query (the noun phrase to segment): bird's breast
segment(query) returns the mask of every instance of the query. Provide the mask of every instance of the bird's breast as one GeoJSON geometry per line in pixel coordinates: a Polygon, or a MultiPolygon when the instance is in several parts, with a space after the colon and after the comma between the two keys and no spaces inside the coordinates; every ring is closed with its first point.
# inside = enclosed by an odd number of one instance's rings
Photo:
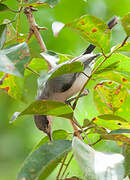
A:
{"type": "Polygon", "coordinates": [[[51,96],[52,101],[53,100],[58,101],[65,102],[65,100],[73,96],[79,92],[82,88],[86,82],[88,78],[83,74],[81,73],[76,79],[72,85],[71,88],[70,88],[67,90],[61,93],[54,93],[52,98],[51,96]]]}

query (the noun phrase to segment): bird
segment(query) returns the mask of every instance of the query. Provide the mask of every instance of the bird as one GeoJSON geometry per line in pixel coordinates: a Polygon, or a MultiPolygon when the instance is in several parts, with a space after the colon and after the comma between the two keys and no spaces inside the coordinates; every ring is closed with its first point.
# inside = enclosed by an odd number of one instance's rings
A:
{"type": "MultiPolygon", "coordinates": [[[[68,98],[70,98],[79,92],[82,88],[88,79],[94,67],[95,62],[95,58],[102,54],[100,53],[94,54],[92,53],[96,46],[92,44],[90,44],[86,49],[80,56],[75,58],[70,61],[67,61],[58,65],[57,66],[55,62],[52,66],[52,70],[50,71],[55,71],[56,69],[60,67],[66,63],[70,63],[76,61],[82,62],[84,66],[84,73],[80,72],[73,73],[61,75],[62,76],[58,76],[52,79],[47,80],[47,81],[43,87],[42,90],[38,90],[38,94],[36,98],[36,100],[52,100],[66,103],[68,98]]],[[[52,141],[52,120],[53,120],[52,116],[44,115],[34,115],[34,120],[37,127],[40,130],[47,134],[50,140],[52,141]]],[[[107,24],[109,29],[111,30],[117,23],[119,18],[116,16],[109,20],[107,24]]],[[[51,60],[47,61],[51,64],[51,60]]]]}
{"type": "MultiPolygon", "coordinates": [[[[51,100],[55,101],[64,102],[66,103],[67,99],[71,98],[73,96],[79,92],[82,88],[88,79],[91,74],[92,70],[93,70],[95,61],[93,60],[102,54],[99,53],[95,54],[91,53],[89,54],[84,54],[69,61],[67,61],[58,65],[51,70],[52,71],[54,72],[56,69],[67,63],[71,63],[75,61],[79,61],[79,62],[83,63],[84,69],[84,73],[80,72],[70,73],[55,77],[52,79],[47,80],[47,81],[42,89],[38,91],[38,95],[36,98],[36,100],[51,100]]],[[[52,120],[53,120],[52,116],[44,115],[34,115],[34,120],[37,127],[40,130],[47,134],[50,140],[52,140],[52,120]]]]}

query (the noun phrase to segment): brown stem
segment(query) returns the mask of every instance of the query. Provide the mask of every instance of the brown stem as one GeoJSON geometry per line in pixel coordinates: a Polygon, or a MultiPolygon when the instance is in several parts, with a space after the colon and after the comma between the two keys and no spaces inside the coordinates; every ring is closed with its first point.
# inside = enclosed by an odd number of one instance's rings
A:
{"type": "Polygon", "coordinates": [[[99,138],[97,141],[89,145],[92,146],[96,144],[102,140],[102,138],[99,138]]]}
{"type": "Polygon", "coordinates": [[[72,160],[74,155],[72,154],[67,164],[61,177],[62,179],[69,165],[72,160]]]}
{"type": "Polygon", "coordinates": [[[75,136],[77,136],[81,141],[82,139],[81,135],[74,121],[71,119],[70,122],[74,130],[74,132],[75,136]]]}
{"type": "Polygon", "coordinates": [[[34,74],[38,76],[39,78],[40,76],[41,75],[29,67],[27,65],[26,68],[27,69],[33,73],[34,74]]]}
{"type": "Polygon", "coordinates": [[[128,39],[129,37],[130,36],[126,36],[126,37],[122,43],[120,47],[123,47],[128,39]]]}
{"type": "Polygon", "coordinates": [[[43,52],[46,51],[46,47],[40,33],[37,25],[34,17],[32,11],[31,7],[25,7],[24,10],[25,15],[26,14],[30,27],[30,29],[34,34],[40,46],[40,47],[43,52]]]}
{"type": "Polygon", "coordinates": [[[58,180],[62,170],[65,162],[68,155],[69,154],[66,154],[63,160],[60,168],[58,174],[56,178],[56,180],[58,180]]]}

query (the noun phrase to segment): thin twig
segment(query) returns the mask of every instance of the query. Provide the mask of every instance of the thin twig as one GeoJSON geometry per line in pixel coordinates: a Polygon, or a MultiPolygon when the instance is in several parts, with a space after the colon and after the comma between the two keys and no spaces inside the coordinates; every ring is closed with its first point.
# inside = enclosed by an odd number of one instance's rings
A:
{"type": "Polygon", "coordinates": [[[62,170],[65,162],[68,155],[68,153],[67,153],[64,158],[63,160],[60,168],[58,174],[56,178],[56,180],[58,180],[62,170]]]}
{"type": "Polygon", "coordinates": [[[33,70],[29,67],[27,65],[26,69],[27,69],[33,73],[34,74],[40,77],[40,74],[33,70]]]}
{"type": "Polygon", "coordinates": [[[66,165],[66,166],[61,177],[62,179],[69,165],[72,160],[74,155],[72,154],[67,164],[66,165]]]}
{"type": "Polygon", "coordinates": [[[30,7],[25,7],[24,10],[25,15],[26,14],[30,27],[30,31],[31,29],[34,34],[39,44],[41,49],[43,52],[46,51],[46,47],[44,42],[42,38],[37,25],[34,17],[32,12],[32,8],[30,7]]]}
{"type": "Polygon", "coordinates": [[[33,34],[33,30],[32,32],[31,28],[28,36],[26,40],[26,43],[28,43],[33,34]]]}
{"type": "Polygon", "coordinates": [[[16,35],[18,41],[19,29],[20,17],[22,9],[22,7],[19,8],[17,23],[16,24],[16,35]]]}
{"type": "Polygon", "coordinates": [[[92,146],[96,144],[102,140],[102,138],[99,138],[97,141],[89,145],[92,146]]]}

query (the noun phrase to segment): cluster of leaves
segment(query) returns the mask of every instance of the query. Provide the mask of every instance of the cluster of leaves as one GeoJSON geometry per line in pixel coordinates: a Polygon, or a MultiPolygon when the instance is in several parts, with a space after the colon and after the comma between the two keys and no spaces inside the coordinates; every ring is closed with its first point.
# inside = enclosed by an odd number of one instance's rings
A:
{"type": "MultiPolygon", "coordinates": [[[[113,140],[119,143],[123,148],[123,153],[125,157],[125,172],[124,170],[123,161],[124,159],[122,155],[116,154],[105,154],[96,151],[75,137],[71,142],[72,137],[69,132],[62,130],[53,131],[53,142],[49,143],[47,137],[43,138],[32,151],[25,161],[18,175],[18,180],[26,179],[30,180],[37,179],[44,179],[49,176],[52,171],[62,162],[63,166],[63,157],[64,157],[73,150],[76,159],[84,173],[86,179],[104,179],[108,180],[113,179],[113,175],[117,179],[122,179],[130,173],[129,168],[130,138],[129,104],[130,103],[129,98],[129,79],[130,69],[129,71],[130,59],[128,56],[121,54],[121,52],[129,52],[130,43],[128,42],[118,44],[110,50],[111,48],[110,44],[111,32],[106,24],[99,18],[89,15],[85,15],[70,23],[62,24],[64,23],[55,22],[52,26],[54,34],[56,37],[62,28],[69,28],[76,32],[84,39],[99,48],[103,55],[98,60],[95,65],[96,72],[94,71],[91,81],[92,84],[93,100],[98,111],[97,116],[92,118],[91,120],[85,119],[82,127],[89,137],[95,134],[99,135],[97,141],[104,140],[113,140]]],[[[72,56],[47,51],[40,54],[44,57],[39,58],[33,57],[30,61],[30,55],[28,46],[25,41],[27,35],[22,35],[15,31],[10,21],[5,21],[0,26],[0,88],[4,90],[10,96],[15,99],[25,102],[24,82],[24,78],[31,73],[38,75],[38,87],[41,88],[48,79],[53,79],[54,77],[69,73],[79,72],[83,72],[83,65],[79,62],[67,63],[59,64],[73,58],[72,56]],[[58,67],[54,72],[53,70],[46,74],[47,66],[47,62],[49,62],[54,66],[59,63],[58,67]]],[[[74,115],[74,111],[70,106],[60,102],[56,102],[48,100],[44,101],[39,100],[34,102],[21,112],[16,112],[11,120],[12,123],[17,117],[30,114],[37,114],[50,115],[58,117],[63,117],[68,119],[72,119],[74,115]]],[[[58,0],[28,0],[27,3],[20,1],[19,6],[22,8],[30,6],[33,7],[52,7],[58,3],[58,0]]],[[[130,18],[129,12],[121,21],[128,38],[130,35],[130,30],[129,28],[130,18]]],[[[11,10],[4,3],[2,0],[0,2],[0,11],[11,10]]]]}

